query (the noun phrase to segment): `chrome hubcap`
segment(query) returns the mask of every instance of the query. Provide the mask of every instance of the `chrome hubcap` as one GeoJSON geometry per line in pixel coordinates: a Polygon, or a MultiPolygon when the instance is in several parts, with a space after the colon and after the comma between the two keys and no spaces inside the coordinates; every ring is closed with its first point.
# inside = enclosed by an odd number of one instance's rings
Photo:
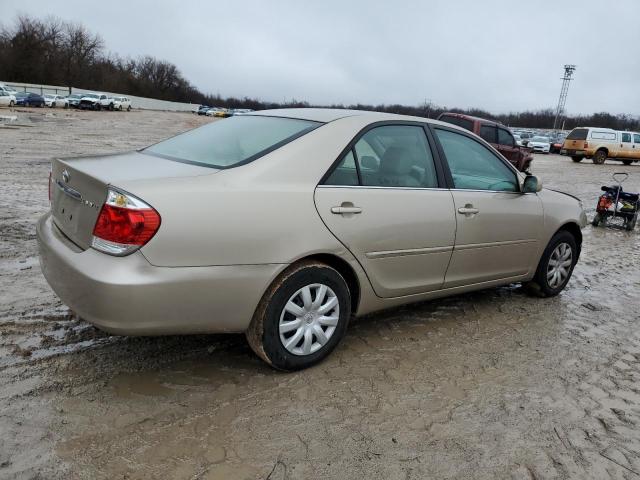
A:
{"type": "Polygon", "coordinates": [[[566,243],[560,243],[554,250],[549,259],[547,270],[547,279],[548,285],[552,288],[556,288],[564,283],[567,278],[572,264],[572,250],[570,245],[566,243]]]}
{"type": "Polygon", "coordinates": [[[317,351],[325,345],[334,333],[339,320],[339,304],[337,296],[331,288],[323,284],[311,284],[300,289],[291,296],[280,315],[279,328],[280,341],[287,351],[295,355],[308,355],[317,351]]]}

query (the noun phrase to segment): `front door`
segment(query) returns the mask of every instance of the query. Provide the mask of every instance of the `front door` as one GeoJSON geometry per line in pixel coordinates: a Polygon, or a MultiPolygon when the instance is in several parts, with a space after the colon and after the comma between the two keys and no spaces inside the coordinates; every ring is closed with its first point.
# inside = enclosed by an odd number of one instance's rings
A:
{"type": "Polygon", "coordinates": [[[452,192],[457,223],[456,242],[445,280],[444,288],[480,283],[493,280],[513,278],[526,274],[537,265],[536,255],[539,249],[540,235],[543,225],[543,215],[541,202],[537,194],[521,194],[519,178],[514,169],[488,148],[470,136],[437,126],[435,132],[442,148],[453,184],[452,192]]]}
{"type": "Polygon", "coordinates": [[[377,295],[381,297],[395,297],[441,289],[454,245],[456,227],[452,193],[439,182],[431,149],[422,125],[393,125],[375,126],[366,132],[346,153],[337,166],[315,192],[316,206],[321,217],[330,230],[351,252],[362,265],[377,295]]]}
{"type": "Polygon", "coordinates": [[[629,132],[620,132],[620,150],[617,156],[620,158],[633,158],[633,154],[634,146],[632,140],[632,134],[629,132]]]}

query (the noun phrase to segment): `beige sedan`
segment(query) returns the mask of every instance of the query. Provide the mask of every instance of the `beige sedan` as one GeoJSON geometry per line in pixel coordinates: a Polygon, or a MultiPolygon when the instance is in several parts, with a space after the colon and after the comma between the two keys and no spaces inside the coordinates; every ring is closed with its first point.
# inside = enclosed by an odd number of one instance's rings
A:
{"type": "Polygon", "coordinates": [[[50,183],[51,211],[40,220],[37,227],[42,269],[52,288],[71,309],[101,329],[118,334],[149,335],[244,331],[254,351],[275,368],[291,370],[307,367],[326,357],[344,336],[350,318],[394,306],[522,281],[539,296],[554,296],[564,289],[578,260],[586,217],[578,198],[542,188],[537,178],[521,174],[485,141],[463,129],[428,119],[358,111],[321,109],[292,109],[255,112],[215,122],[138,151],[126,154],[53,159],[50,183]]]}

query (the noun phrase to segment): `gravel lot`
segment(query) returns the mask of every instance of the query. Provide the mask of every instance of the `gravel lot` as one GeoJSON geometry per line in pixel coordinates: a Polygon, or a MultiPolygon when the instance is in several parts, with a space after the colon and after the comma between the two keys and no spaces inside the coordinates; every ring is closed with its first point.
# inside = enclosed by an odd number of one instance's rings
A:
{"type": "MultiPolygon", "coordinates": [[[[0,129],[0,478],[175,479],[252,479],[369,478],[373,479],[472,478],[479,479],[640,478],[640,231],[585,228],[583,253],[568,288],[559,297],[544,300],[527,297],[517,285],[435,301],[377,314],[353,323],[342,345],[323,364],[301,373],[283,374],[269,369],[251,353],[242,335],[147,338],[112,337],[102,333],[72,315],[47,286],[38,265],[34,223],[48,208],[47,194],[48,160],[51,156],[123,151],[140,147],[211,120],[188,114],[149,112],[79,112],[24,109],[16,112],[23,127],[0,129]]],[[[536,156],[532,169],[547,185],[582,197],[591,217],[599,189],[615,170],[630,171],[629,190],[640,191],[640,166],[576,164],[564,156],[536,156]]]]}

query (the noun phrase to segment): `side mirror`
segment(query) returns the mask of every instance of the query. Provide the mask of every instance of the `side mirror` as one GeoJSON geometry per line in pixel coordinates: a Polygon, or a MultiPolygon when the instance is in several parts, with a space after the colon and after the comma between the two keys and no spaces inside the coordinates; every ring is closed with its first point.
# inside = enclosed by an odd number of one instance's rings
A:
{"type": "Polygon", "coordinates": [[[527,175],[524,180],[522,190],[523,193],[533,193],[538,192],[542,190],[542,181],[535,176],[531,175],[527,175]]]}

